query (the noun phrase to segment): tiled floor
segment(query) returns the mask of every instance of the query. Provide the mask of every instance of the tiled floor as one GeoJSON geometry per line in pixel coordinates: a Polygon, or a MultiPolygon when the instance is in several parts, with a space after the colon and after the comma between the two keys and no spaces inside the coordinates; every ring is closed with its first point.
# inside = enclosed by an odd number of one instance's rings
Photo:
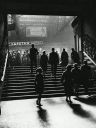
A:
{"type": "Polygon", "coordinates": [[[1,103],[1,109],[0,124],[0,128],[96,128],[96,99],[90,98],[83,96],[85,97],[82,97],[78,100],[77,101],[75,97],[72,97],[73,104],[69,105],[71,104],[66,103],[65,98],[66,97],[54,98],[46,98],[42,99],[42,104],[43,104],[42,108],[38,108],[35,104],[36,99],[17,100],[13,101],[5,101],[1,103]]]}

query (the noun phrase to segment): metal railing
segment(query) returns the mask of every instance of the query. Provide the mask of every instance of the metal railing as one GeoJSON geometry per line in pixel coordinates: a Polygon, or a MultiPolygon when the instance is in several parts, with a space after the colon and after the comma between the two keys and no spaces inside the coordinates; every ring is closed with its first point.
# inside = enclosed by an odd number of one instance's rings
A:
{"type": "Polygon", "coordinates": [[[83,50],[92,60],[96,62],[96,41],[92,39],[92,38],[87,35],[84,35],[83,40],[84,40],[83,43],[83,50]]]}
{"type": "Polygon", "coordinates": [[[5,59],[5,63],[4,64],[2,76],[0,82],[0,100],[1,102],[2,90],[2,89],[4,85],[4,81],[6,70],[8,57],[8,49],[6,55],[5,59]]]}
{"type": "Polygon", "coordinates": [[[95,67],[96,65],[96,63],[84,52],[83,52],[86,57],[92,62],[95,67]]]}
{"type": "Polygon", "coordinates": [[[8,50],[6,56],[5,61],[3,73],[3,76],[1,78],[2,83],[4,81],[6,69],[7,65],[8,55],[8,50]]]}

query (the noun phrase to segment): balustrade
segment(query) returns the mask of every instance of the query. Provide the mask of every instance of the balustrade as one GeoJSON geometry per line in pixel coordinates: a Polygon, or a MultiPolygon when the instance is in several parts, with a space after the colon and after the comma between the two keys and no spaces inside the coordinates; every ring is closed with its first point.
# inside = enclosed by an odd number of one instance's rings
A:
{"type": "Polygon", "coordinates": [[[91,60],[92,58],[95,62],[96,60],[96,41],[87,35],[84,35],[83,38],[83,51],[87,53],[90,58],[91,56],[91,60]]]}

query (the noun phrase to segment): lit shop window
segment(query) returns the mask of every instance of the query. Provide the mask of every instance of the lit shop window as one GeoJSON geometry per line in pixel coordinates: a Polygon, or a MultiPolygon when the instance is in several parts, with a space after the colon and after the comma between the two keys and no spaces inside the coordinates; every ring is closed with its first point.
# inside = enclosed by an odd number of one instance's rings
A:
{"type": "Polygon", "coordinates": [[[14,20],[13,21],[13,16],[10,14],[7,15],[8,23],[9,24],[13,24],[14,20]]]}
{"type": "Polygon", "coordinates": [[[46,37],[47,35],[47,31],[46,27],[39,27],[33,26],[35,27],[31,26],[27,26],[29,27],[26,27],[26,37],[46,37]]]}

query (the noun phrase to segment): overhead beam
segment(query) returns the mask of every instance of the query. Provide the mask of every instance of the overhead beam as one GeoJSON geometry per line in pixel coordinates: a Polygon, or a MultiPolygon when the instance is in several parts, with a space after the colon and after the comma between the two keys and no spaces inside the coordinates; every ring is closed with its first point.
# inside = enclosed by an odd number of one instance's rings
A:
{"type": "Polygon", "coordinates": [[[93,4],[92,2],[88,2],[88,0],[61,0],[57,1],[55,0],[51,1],[45,0],[16,0],[18,1],[14,0],[11,0],[7,1],[3,0],[0,4],[0,8],[4,11],[3,12],[7,13],[16,14],[28,14],[43,15],[41,14],[48,15],[83,15],[87,13],[91,13],[89,12],[93,10],[93,4]]]}

